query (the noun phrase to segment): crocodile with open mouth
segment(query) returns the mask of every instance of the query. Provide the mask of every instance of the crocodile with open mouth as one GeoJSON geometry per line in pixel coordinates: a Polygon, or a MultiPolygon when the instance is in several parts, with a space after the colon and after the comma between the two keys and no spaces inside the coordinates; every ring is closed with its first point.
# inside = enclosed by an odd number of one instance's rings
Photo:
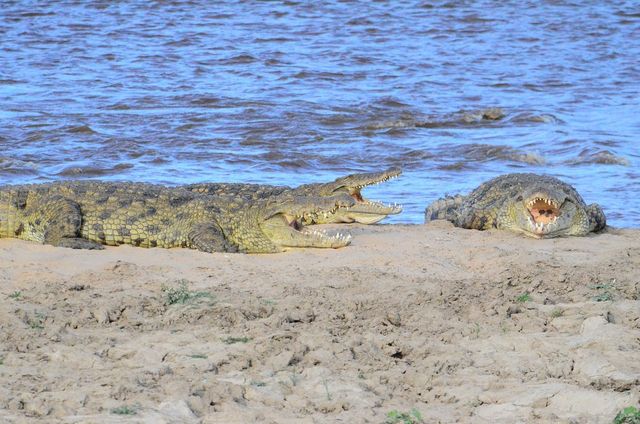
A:
{"type": "Polygon", "coordinates": [[[331,214],[354,205],[356,200],[346,194],[325,197],[299,196],[287,193],[262,199],[246,199],[231,196],[203,195],[188,190],[141,183],[121,183],[86,181],[71,181],[41,184],[6,186],[0,187],[0,237],[11,237],[64,247],[98,249],[105,245],[127,244],[145,247],[187,247],[207,252],[222,251],[257,253],[279,252],[290,247],[311,247],[336,248],[348,245],[351,237],[340,233],[333,235],[304,228],[304,222],[315,219],[317,215],[331,214]]]}
{"type": "Polygon", "coordinates": [[[596,204],[586,205],[582,198],[572,186],[554,177],[527,173],[529,174],[509,174],[500,176],[485,182],[466,196],[451,196],[440,199],[429,205],[425,211],[425,222],[437,219],[445,219],[450,221],[456,226],[464,228],[482,230],[493,228],[503,229],[537,238],[549,238],[565,236],[581,236],[604,229],[606,225],[606,218],[600,206],[596,204]]]}
{"type": "Polygon", "coordinates": [[[302,185],[295,188],[285,186],[233,183],[197,183],[184,186],[184,188],[198,193],[240,197],[244,199],[263,199],[279,195],[284,193],[295,196],[326,197],[344,193],[349,195],[357,202],[350,208],[341,208],[329,214],[318,214],[305,218],[305,224],[346,223],[358,222],[364,224],[372,224],[384,219],[386,216],[401,213],[402,207],[398,205],[393,205],[367,199],[362,194],[362,189],[368,186],[375,185],[397,177],[401,174],[401,169],[391,168],[381,172],[359,173],[345,176],[328,183],[315,183],[302,185]]]}

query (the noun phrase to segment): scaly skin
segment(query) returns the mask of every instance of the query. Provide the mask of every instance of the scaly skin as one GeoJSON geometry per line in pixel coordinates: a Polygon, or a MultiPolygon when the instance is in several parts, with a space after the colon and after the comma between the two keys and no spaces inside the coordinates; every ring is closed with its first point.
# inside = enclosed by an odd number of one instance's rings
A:
{"type": "Polygon", "coordinates": [[[402,173],[399,169],[392,168],[382,172],[354,174],[339,178],[330,183],[319,183],[302,185],[296,188],[281,186],[233,183],[196,183],[184,187],[198,193],[235,196],[245,199],[263,199],[283,194],[298,196],[325,197],[346,193],[355,198],[356,204],[348,209],[338,209],[334,213],[325,215],[321,214],[316,216],[311,220],[306,220],[304,224],[345,223],[356,222],[366,224],[372,224],[383,219],[388,215],[401,213],[402,207],[395,205],[385,205],[380,202],[370,201],[362,196],[361,191],[364,187],[386,181],[391,178],[395,178],[402,173]]]}
{"type": "Polygon", "coordinates": [[[536,238],[549,238],[567,236],[584,236],[591,232],[603,230],[606,225],[606,217],[598,204],[587,205],[573,187],[554,177],[534,174],[507,174],[485,182],[466,196],[445,197],[434,202],[425,209],[425,222],[437,219],[447,219],[459,227],[471,229],[484,230],[492,228],[504,229],[536,238]]]}
{"type": "Polygon", "coordinates": [[[351,236],[331,236],[302,228],[302,219],[312,219],[316,214],[332,213],[337,209],[354,205],[354,200],[345,194],[322,198],[296,196],[285,194],[260,200],[249,200],[240,198],[198,194],[187,190],[140,183],[115,183],[79,181],[0,187],[0,237],[13,237],[58,246],[77,248],[100,248],[104,245],[128,244],[145,247],[186,247],[208,252],[221,251],[237,251],[249,253],[265,253],[278,252],[290,247],[314,247],[337,248],[349,244],[351,236]]]}

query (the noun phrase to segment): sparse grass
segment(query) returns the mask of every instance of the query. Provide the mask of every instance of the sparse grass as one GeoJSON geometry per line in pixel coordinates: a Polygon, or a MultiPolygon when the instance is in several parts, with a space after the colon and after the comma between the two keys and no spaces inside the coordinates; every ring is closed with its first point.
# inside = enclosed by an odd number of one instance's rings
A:
{"type": "Polygon", "coordinates": [[[113,414],[120,415],[136,415],[139,408],[139,406],[135,405],[131,406],[129,405],[125,405],[119,407],[113,408],[109,411],[113,414]]]}
{"type": "Polygon", "coordinates": [[[640,410],[633,406],[631,406],[624,409],[618,413],[614,419],[613,424],[640,424],[640,410]]]}
{"type": "Polygon", "coordinates": [[[192,354],[187,356],[194,359],[207,359],[208,357],[207,355],[201,354],[192,354]]]}
{"type": "Polygon", "coordinates": [[[257,387],[264,387],[268,384],[267,383],[260,381],[252,381],[251,380],[250,385],[257,387]]]}
{"type": "Polygon", "coordinates": [[[525,292],[525,293],[517,297],[516,300],[517,302],[524,303],[532,300],[532,299],[529,292],[525,292]]]}
{"type": "Polygon", "coordinates": [[[613,282],[611,283],[599,283],[595,285],[590,287],[590,288],[598,290],[606,290],[613,289],[614,287],[613,283],[617,282],[616,281],[615,279],[611,281],[613,282]]]}
{"type": "Polygon", "coordinates": [[[421,413],[415,407],[408,412],[400,412],[396,410],[390,411],[387,415],[387,417],[384,424],[415,424],[424,423],[421,413]]]}
{"type": "Polygon", "coordinates": [[[472,335],[473,335],[475,339],[479,338],[481,327],[479,323],[475,323],[472,329],[472,335]]]}
{"type": "Polygon", "coordinates": [[[15,300],[20,300],[22,295],[21,291],[14,291],[13,293],[9,294],[9,296],[8,297],[15,300]]]}
{"type": "Polygon", "coordinates": [[[161,288],[165,295],[165,305],[184,304],[200,298],[214,298],[211,293],[204,291],[190,291],[188,288],[188,283],[186,280],[182,280],[178,283],[178,287],[168,287],[163,285],[161,288]]]}
{"type": "Polygon", "coordinates": [[[289,376],[292,386],[297,386],[298,383],[300,379],[298,374],[294,371],[293,370],[289,376]]]}
{"type": "Polygon", "coordinates": [[[27,324],[28,324],[30,328],[40,330],[44,329],[44,322],[46,318],[46,317],[43,313],[39,312],[35,312],[33,317],[28,317],[27,320],[27,324]]]}
{"type": "Polygon", "coordinates": [[[249,342],[252,339],[248,337],[228,337],[221,340],[226,344],[245,343],[249,342]]]}
{"type": "Polygon", "coordinates": [[[594,301],[599,302],[611,301],[614,300],[614,295],[616,279],[612,279],[611,283],[599,283],[589,288],[596,290],[597,294],[593,298],[594,301]]]}
{"type": "Polygon", "coordinates": [[[327,401],[331,401],[332,400],[332,396],[329,390],[328,385],[326,378],[322,378],[324,379],[322,380],[326,395],[327,401]]]}
{"type": "Polygon", "coordinates": [[[597,302],[613,301],[614,297],[612,293],[608,291],[605,291],[593,297],[593,299],[597,302]]]}
{"type": "Polygon", "coordinates": [[[550,316],[552,317],[550,318],[556,318],[560,317],[564,314],[564,310],[560,308],[557,308],[553,309],[550,316]]]}

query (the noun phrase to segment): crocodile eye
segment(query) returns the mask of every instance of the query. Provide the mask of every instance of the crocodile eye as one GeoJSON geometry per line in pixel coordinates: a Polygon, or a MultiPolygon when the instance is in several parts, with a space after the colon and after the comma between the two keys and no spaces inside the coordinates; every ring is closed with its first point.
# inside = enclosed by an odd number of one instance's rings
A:
{"type": "Polygon", "coordinates": [[[523,197],[522,196],[518,196],[517,201],[522,201],[523,199],[523,197]]]}

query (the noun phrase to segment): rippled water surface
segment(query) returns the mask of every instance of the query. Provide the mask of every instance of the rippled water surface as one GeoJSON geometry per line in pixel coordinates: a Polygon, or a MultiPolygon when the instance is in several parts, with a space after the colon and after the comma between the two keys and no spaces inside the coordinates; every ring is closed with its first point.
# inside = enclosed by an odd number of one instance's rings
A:
{"type": "Polygon", "coordinates": [[[405,212],[388,222],[422,222],[423,207],[445,193],[467,192],[485,179],[507,172],[532,172],[553,174],[575,185],[587,201],[602,204],[612,225],[640,227],[640,8],[637,2],[594,2],[386,1],[364,2],[330,0],[321,2],[291,1],[214,2],[204,1],[0,2],[0,177],[3,183],[39,182],[73,178],[135,180],[173,184],[201,181],[239,181],[293,185],[331,179],[347,173],[399,166],[405,170],[401,179],[367,190],[368,196],[405,204],[405,212]]]}

